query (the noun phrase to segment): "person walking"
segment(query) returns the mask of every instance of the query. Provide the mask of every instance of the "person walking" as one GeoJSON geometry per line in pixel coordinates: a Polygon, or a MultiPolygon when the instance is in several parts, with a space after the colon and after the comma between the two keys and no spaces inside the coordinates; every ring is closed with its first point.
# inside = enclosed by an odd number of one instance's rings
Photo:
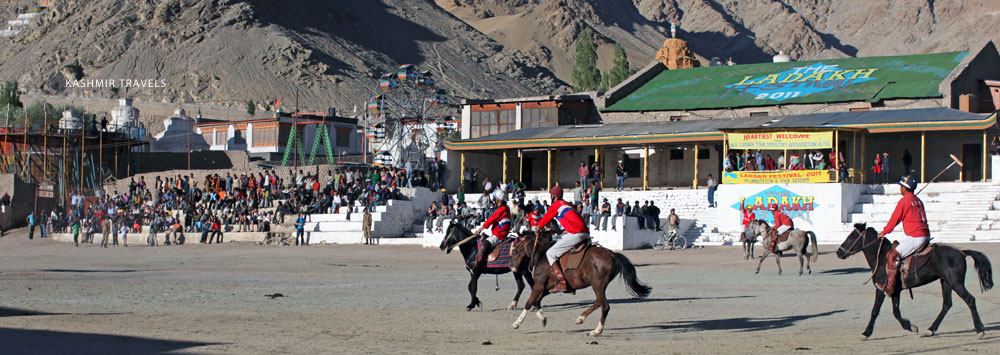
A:
{"type": "Polygon", "coordinates": [[[32,210],[26,218],[26,220],[29,226],[29,240],[33,239],[33,235],[37,224],[37,219],[33,211],[32,210]]]}
{"type": "Polygon", "coordinates": [[[623,160],[619,160],[616,169],[616,191],[620,192],[624,190],[625,179],[627,178],[627,173],[623,164],[623,160]]]}
{"type": "Polygon", "coordinates": [[[297,246],[302,245],[306,245],[306,242],[304,234],[304,224],[306,221],[303,213],[299,212],[297,217],[294,223],[296,230],[296,240],[295,245],[297,246]]]}
{"type": "Polygon", "coordinates": [[[707,197],[709,203],[708,207],[712,208],[716,207],[714,195],[717,187],[717,184],[712,174],[708,174],[707,184],[708,188],[707,197]]]}

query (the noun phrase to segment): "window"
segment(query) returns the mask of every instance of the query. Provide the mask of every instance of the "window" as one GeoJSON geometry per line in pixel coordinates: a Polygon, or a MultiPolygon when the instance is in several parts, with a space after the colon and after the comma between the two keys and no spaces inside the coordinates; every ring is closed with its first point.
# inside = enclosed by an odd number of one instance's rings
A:
{"type": "Polygon", "coordinates": [[[341,127],[336,127],[335,130],[336,134],[335,139],[336,137],[336,142],[334,143],[336,147],[349,147],[350,145],[351,128],[341,127]]]}
{"type": "Polygon", "coordinates": [[[850,108],[849,111],[851,112],[866,111],[870,111],[870,108],[866,107],[860,107],[856,108],[850,108]]]}
{"type": "Polygon", "coordinates": [[[255,124],[253,127],[253,133],[252,135],[253,139],[252,146],[256,147],[269,146],[274,146],[278,145],[278,129],[276,125],[264,123],[266,124],[255,124]]]}
{"type": "Polygon", "coordinates": [[[681,121],[685,119],[685,116],[670,116],[669,121],[681,121]]]}
{"type": "Polygon", "coordinates": [[[481,111],[471,112],[469,121],[470,125],[470,138],[499,134],[515,130],[516,124],[516,113],[512,110],[495,110],[493,111],[481,111]]]}
{"type": "Polygon", "coordinates": [[[769,116],[769,113],[765,111],[763,112],[751,112],[749,116],[750,117],[764,117],[769,116]]]}
{"type": "Polygon", "coordinates": [[[210,145],[214,145],[214,134],[214,130],[206,128],[201,130],[204,141],[210,145]]]}
{"type": "Polygon", "coordinates": [[[699,160],[703,160],[710,159],[710,148],[699,147],[698,154],[698,158],[699,160]]]}
{"type": "Polygon", "coordinates": [[[215,131],[215,141],[217,145],[222,145],[226,144],[227,137],[228,133],[226,128],[220,128],[215,131]]]}
{"type": "Polygon", "coordinates": [[[670,150],[670,160],[683,160],[684,158],[684,149],[679,148],[675,148],[670,150]]]}
{"type": "Polygon", "coordinates": [[[556,116],[557,108],[552,107],[550,108],[526,108],[522,109],[522,128],[541,127],[551,127],[556,125],[554,121],[556,116]]]}

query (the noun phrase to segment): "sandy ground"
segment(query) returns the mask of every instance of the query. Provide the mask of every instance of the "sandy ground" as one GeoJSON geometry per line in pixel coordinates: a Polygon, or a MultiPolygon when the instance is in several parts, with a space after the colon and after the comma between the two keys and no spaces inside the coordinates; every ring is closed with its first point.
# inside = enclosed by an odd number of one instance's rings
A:
{"type": "MultiPolygon", "coordinates": [[[[784,275],[778,276],[773,260],[767,260],[759,276],[737,247],[719,247],[675,252],[649,250],[625,252],[638,267],[638,278],[654,288],[649,299],[630,299],[618,280],[608,288],[612,306],[604,335],[593,339],[585,334],[596,326],[599,311],[581,326],[572,322],[593,300],[593,292],[584,289],[576,295],[551,295],[542,302],[549,322],[545,328],[531,314],[519,330],[509,328],[519,312],[503,310],[516,292],[511,275],[501,275],[499,292],[492,276],[479,280],[484,309],[466,312],[468,275],[457,255],[419,247],[351,246],[269,247],[239,244],[117,248],[79,247],[47,240],[28,240],[23,229],[0,239],[0,343],[5,353],[448,353],[736,353],[845,353],[857,350],[874,353],[959,352],[996,353],[1000,346],[1000,290],[981,293],[971,270],[965,285],[973,291],[988,334],[984,340],[975,338],[968,309],[958,298],[936,337],[923,339],[901,329],[886,302],[871,341],[859,341],[873,300],[874,288],[860,284],[869,276],[860,255],[841,261],[831,253],[836,247],[824,245],[813,275],[796,276],[797,260],[783,258],[784,275]],[[276,293],[286,296],[274,299],[264,296],[276,293]]],[[[940,288],[935,283],[915,291],[915,300],[903,299],[903,314],[923,330],[933,319],[941,305],[940,288]]],[[[984,252],[1000,265],[1000,244],[964,245],[984,252]]]]}

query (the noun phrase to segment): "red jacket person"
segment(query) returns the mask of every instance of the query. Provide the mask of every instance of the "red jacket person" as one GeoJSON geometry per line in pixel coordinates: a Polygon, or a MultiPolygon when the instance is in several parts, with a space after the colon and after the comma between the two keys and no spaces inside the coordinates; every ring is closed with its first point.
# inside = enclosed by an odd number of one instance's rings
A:
{"type": "Polygon", "coordinates": [[[509,207],[506,203],[503,190],[497,189],[490,195],[492,200],[498,206],[493,213],[483,224],[483,225],[475,230],[474,234],[478,235],[486,228],[491,228],[491,235],[487,237],[485,236],[481,237],[480,246],[476,258],[476,262],[472,265],[472,269],[475,269],[483,263],[490,248],[503,242],[511,230],[511,215],[509,207]]]}
{"type": "MultiPolygon", "coordinates": [[[[576,245],[590,238],[589,229],[583,219],[573,206],[562,199],[563,192],[560,186],[554,186],[550,191],[551,200],[553,201],[551,206],[539,222],[539,226],[545,226],[554,219],[562,226],[564,233],[560,239],[546,252],[546,256],[557,279],[557,283],[550,293],[567,292],[568,288],[561,266],[558,262],[560,257],[576,245]]],[[[540,235],[536,229],[536,238],[540,235]]]]}
{"type": "Polygon", "coordinates": [[[910,255],[928,242],[930,235],[923,203],[914,193],[917,186],[916,179],[908,175],[902,177],[899,182],[901,197],[887,224],[879,236],[881,237],[891,233],[896,226],[902,223],[905,237],[900,240],[898,245],[886,254],[888,281],[883,287],[883,291],[890,295],[894,292],[898,263],[900,259],[910,255]]]}

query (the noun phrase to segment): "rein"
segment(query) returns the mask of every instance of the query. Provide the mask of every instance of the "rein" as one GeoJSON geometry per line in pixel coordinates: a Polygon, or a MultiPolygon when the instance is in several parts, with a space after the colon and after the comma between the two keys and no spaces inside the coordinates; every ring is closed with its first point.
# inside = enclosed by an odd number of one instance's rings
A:
{"type": "Polygon", "coordinates": [[[885,238],[880,236],[876,238],[871,242],[868,242],[862,245],[856,252],[854,248],[859,241],[863,241],[867,239],[867,234],[856,228],[855,231],[858,232],[860,237],[855,240],[849,248],[845,250],[842,246],[838,249],[847,251],[849,257],[866,249],[876,243],[879,243],[879,247],[877,251],[876,256],[872,270],[872,273],[868,279],[861,284],[866,285],[870,281],[872,281],[880,266],[879,259],[881,255],[881,243],[884,242],[885,238]]]}

